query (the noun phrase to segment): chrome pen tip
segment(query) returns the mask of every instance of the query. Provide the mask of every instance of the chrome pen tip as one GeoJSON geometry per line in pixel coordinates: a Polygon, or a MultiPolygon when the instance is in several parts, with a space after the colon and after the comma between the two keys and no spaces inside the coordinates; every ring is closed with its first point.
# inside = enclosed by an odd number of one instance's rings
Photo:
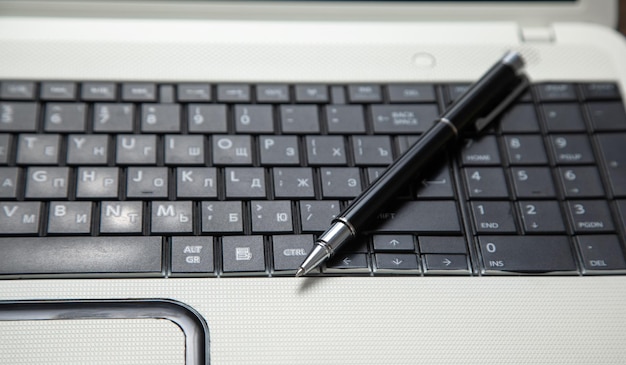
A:
{"type": "Polygon", "coordinates": [[[295,277],[300,277],[304,275],[305,275],[305,269],[301,267],[297,270],[297,271],[295,275],[295,277]]]}
{"type": "Polygon", "coordinates": [[[515,69],[517,71],[521,70],[524,66],[525,62],[523,58],[519,52],[515,51],[509,51],[502,57],[502,62],[509,65],[515,69]]]}

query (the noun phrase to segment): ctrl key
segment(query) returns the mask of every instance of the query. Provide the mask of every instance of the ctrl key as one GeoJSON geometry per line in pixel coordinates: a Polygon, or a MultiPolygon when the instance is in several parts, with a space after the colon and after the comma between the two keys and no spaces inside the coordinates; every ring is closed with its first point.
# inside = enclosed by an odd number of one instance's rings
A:
{"type": "Polygon", "coordinates": [[[577,268],[568,238],[564,236],[482,236],[478,238],[483,262],[483,274],[512,272],[521,273],[543,273],[576,271],[577,268]]]}

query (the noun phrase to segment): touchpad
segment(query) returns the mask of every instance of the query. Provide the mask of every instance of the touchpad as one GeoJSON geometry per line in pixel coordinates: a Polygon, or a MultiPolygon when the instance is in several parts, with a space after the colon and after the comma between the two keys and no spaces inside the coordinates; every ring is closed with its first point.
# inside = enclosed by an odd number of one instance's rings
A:
{"type": "Polygon", "coordinates": [[[192,364],[208,364],[208,331],[203,319],[194,311],[188,307],[172,301],[139,300],[135,301],[108,301],[0,302],[0,364],[192,364]]]}

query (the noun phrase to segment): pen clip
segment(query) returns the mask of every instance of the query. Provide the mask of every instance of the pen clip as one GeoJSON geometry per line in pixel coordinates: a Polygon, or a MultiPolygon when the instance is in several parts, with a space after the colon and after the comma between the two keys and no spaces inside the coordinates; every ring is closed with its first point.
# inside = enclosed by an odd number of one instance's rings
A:
{"type": "Polygon", "coordinates": [[[485,128],[500,114],[527,88],[529,84],[529,79],[524,75],[522,75],[518,78],[519,82],[513,89],[497,106],[493,108],[489,114],[483,117],[477,119],[475,123],[475,132],[481,132],[485,128]]]}

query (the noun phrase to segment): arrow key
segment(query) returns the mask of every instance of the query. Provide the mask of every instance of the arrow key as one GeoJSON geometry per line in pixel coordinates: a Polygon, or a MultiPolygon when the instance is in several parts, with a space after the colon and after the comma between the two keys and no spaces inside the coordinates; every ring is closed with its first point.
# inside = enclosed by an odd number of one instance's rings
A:
{"type": "Polygon", "coordinates": [[[468,268],[467,259],[465,255],[453,254],[428,254],[424,256],[425,271],[431,273],[440,271],[444,271],[448,274],[450,270],[459,271],[462,273],[468,273],[468,268]]]}
{"type": "Polygon", "coordinates": [[[402,270],[402,273],[407,273],[407,271],[419,273],[419,267],[416,255],[412,254],[386,254],[381,253],[375,254],[376,268],[376,272],[384,273],[388,272],[393,273],[397,273],[398,270],[402,270]]]}
{"type": "Polygon", "coordinates": [[[325,272],[328,273],[369,273],[370,271],[367,258],[367,254],[361,253],[341,253],[332,257],[327,262],[325,272]]]}

